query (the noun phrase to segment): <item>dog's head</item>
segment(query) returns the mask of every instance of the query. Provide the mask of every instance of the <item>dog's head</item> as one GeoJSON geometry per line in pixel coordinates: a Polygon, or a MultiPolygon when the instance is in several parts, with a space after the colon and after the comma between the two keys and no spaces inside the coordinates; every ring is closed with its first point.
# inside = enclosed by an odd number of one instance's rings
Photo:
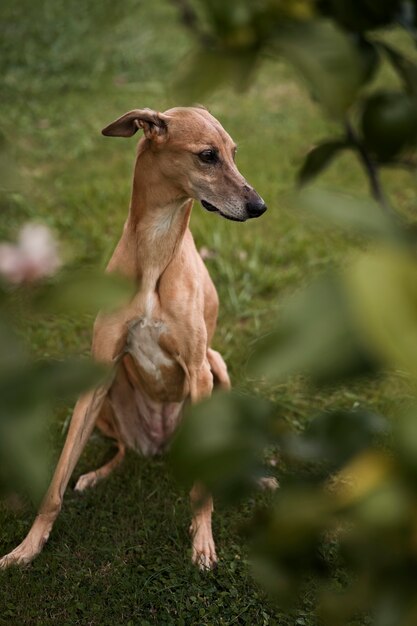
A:
{"type": "Polygon", "coordinates": [[[102,133],[107,136],[129,137],[135,134],[139,128],[143,129],[147,146],[158,160],[158,165],[165,177],[173,180],[186,196],[199,200],[206,210],[218,213],[229,220],[242,221],[262,215],[266,209],[264,201],[240,173],[235,163],[236,144],[218,121],[205,109],[201,107],[172,108],[161,114],[149,109],[137,109],[127,113],[103,129],[102,133]]]}

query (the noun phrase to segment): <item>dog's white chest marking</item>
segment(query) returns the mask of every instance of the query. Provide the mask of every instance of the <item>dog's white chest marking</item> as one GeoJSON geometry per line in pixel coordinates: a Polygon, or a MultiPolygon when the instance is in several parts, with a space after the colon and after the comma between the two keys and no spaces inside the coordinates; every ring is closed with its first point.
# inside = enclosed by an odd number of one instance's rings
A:
{"type": "Polygon", "coordinates": [[[168,367],[174,365],[174,360],[167,355],[161,348],[159,344],[160,334],[167,330],[165,324],[160,320],[152,320],[146,317],[142,317],[130,323],[129,328],[127,347],[127,351],[131,353],[138,365],[145,371],[147,375],[154,378],[156,383],[162,380],[161,367],[168,367]]]}

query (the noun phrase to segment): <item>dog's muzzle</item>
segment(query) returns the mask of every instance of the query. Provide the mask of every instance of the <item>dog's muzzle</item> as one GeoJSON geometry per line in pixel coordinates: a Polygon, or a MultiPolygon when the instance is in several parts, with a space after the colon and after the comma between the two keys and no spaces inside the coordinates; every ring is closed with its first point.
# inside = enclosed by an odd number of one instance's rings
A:
{"type": "Polygon", "coordinates": [[[225,214],[219,209],[215,206],[207,201],[201,199],[201,204],[207,211],[217,213],[223,217],[232,221],[243,222],[247,219],[258,217],[264,213],[267,209],[266,205],[262,200],[259,202],[247,202],[245,205],[245,209],[246,215],[239,217],[225,214]]]}

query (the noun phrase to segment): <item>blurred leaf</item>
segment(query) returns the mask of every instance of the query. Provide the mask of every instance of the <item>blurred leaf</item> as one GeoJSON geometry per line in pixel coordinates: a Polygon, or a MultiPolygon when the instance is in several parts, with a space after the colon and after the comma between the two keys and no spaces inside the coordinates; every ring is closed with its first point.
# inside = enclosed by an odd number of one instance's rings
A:
{"type": "Polygon", "coordinates": [[[252,51],[233,52],[220,49],[195,51],[189,58],[184,72],[180,74],[174,86],[174,91],[179,97],[184,98],[189,102],[199,101],[207,94],[223,85],[233,86],[239,90],[244,90],[249,86],[257,61],[257,55],[252,51]]]}
{"type": "Polygon", "coordinates": [[[280,29],[277,39],[277,47],[292,64],[300,71],[311,87],[313,95],[318,99],[331,115],[337,118],[344,117],[348,108],[352,105],[363,80],[363,72],[360,55],[354,44],[345,33],[341,31],[330,22],[322,20],[311,21],[280,29]]]}
{"type": "Polygon", "coordinates": [[[417,266],[414,255],[405,250],[381,248],[358,256],[355,262],[347,268],[344,275],[346,287],[348,291],[351,311],[363,339],[380,358],[384,362],[392,366],[402,368],[413,376],[417,378],[417,266]]]}
{"type": "Polygon", "coordinates": [[[100,310],[113,310],[129,302],[134,293],[134,284],[126,278],[118,275],[88,270],[68,271],[56,277],[54,281],[38,288],[33,294],[32,303],[35,309],[41,312],[64,314],[78,314],[82,313],[95,314],[100,310]]]}
{"type": "Polygon", "coordinates": [[[64,361],[46,361],[35,364],[34,371],[34,383],[40,396],[43,394],[52,401],[66,402],[81,393],[90,389],[102,381],[109,373],[109,369],[103,365],[86,358],[69,358],[64,361]]]}
{"type": "MultiPolygon", "coordinates": [[[[320,622],[324,626],[341,626],[347,623],[352,626],[359,626],[359,623],[350,621],[353,616],[363,614],[365,610],[369,608],[370,583],[361,579],[354,581],[350,584],[341,588],[333,584],[327,585],[323,585],[320,594],[318,609],[318,614],[320,622]]],[[[361,626],[365,626],[364,622],[361,626]]]]}
{"type": "Polygon", "coordinates": [[[384,486],[390,478],[392,474],[393,466],[392,460],[387,453],[376,449],[369,448],[364,450],[348,462],[337,474],[331,487],[337,501],[342,507],[346,507],[355,506],[371,495],[375,490],[384,486]]]}
{"type": "Polygon", "coordinates": [[[408,621],[406,603],[404,601],[404,594],[400,592],[396,593],[394,589],[387,589],[382,597],[378,598],[373,608],[373,626],[413,626],[414,622],[408,621]]]}
{"type": "Polygon", "coordinates": [[[252,559],[255,575],[261,583],[280,603],[287,606],[296,602],[302,586],[313,573],[320,577],[327,576],[329,570],[320,548],[323,531],[332,523],[332,505],[330,496],[322,490],[312,489],[301,485],[295,488],[283,489],[274,500],[274,505],[267,510],[259,511],[253,520],[251,527],[252,559]]]}
{"type": "Polygon", "coordinates": [[[376,363],[372,353],[356,328],[350,309],[350,303],[339,277],[333,274],[328,274],[301,291],[286,302],[277,330],[260,341],[252,361],[252,367],[257,374],[264,374],[275,380],[284,380],[290,375],[302,373],[308,375],[313,382],[320,384],[337,382],[346,377],[369,373],[375,371],[376,363]]]}
{"type": "Polygon", "coordinates": [[[417,472],[417,406],[414,405],[404,410],[396,417],[393,437],[394,441],[394,446],[401,464],[407,465],[407,471],[411,470],[413,474],[413,483],[417,472]]]}
{"type": "Polygon", "coordinates": [[[399,527],[404,530],[408,524],[412,513],[409,495],[403,485],[398,481],[394,481],[391,477],[387,476],[385,480],[375,488],[370,491],[355,507],[353,513],[358,524],[365,524],[379,532],[395,527],[399,527]]]}
{"type": "Polygon", "coordinates": [[[328,521],[328,517],[332,510],[331,498],[324,490],[302,486],[281,490],[274,498],[274,502],[270,512],[260,511],[258,520],[265,523],[266,536],[261,533],[260,541],[266,540],[269,545],[268,552],[272,550],[269,555],[283,555],[284,553],[297,552],[304,549],[303,542],[309,544],[312,536],[322,529],[328,521]]]}
{"type": "Polygon", "coordinates": [[[177,478],[188,484],[196,480],[201,481],[209,490],[217,495],[229,500],[240,496],[253,486],[262,469],[261,459],[263,450],[271,434],[271,408],[267,402],[258,398],[240,395],[235,392],[228,393],[216,392],[211,398],[188,408],[183,421],[172,445],[170,456],[177,478]]]}
{"type": "Polygon", "coordinates": [[[233,0],[226,2],[219,0],[203,0],[202,5],[214,32],[221,41],[231,47],[239,47],[244,48],[253,45],[256,40],[256,33],[253,27],[256,20],[256,15],[260,6],[243,0],[233,0]]]}
{"type": "Polygon", "coordinates": [[[399,229],[398,223],[393,220],[383,211],[378,203],[372,200],[364,200],[351,197],[345,194],[313,188],[302,192],[296,196],[297,204],[306,210],[314,213],[329,222],[344,229],[356,232],[362,235],[383,239],[401,241],[405,234],[399,229]]]}
{"type": "Polygon", "coordinates": [[[417,142],[417,101],[407,94],[397,91],[379,91],[372,94],[364,101],[360,123],[365,147],[382,162],[389,161],[407,149],[416,146],[417,142]]]}
{"type": "Polygon", "coordinates": [[[55,403],[72,399],[81,392],[86,391],[102,380],[107,370],[103,366],[86,359],[77,359],[73,358],[65,361],[43,361],[31,363],[11,371],[7,376],[5,372],[0,380],[0,419],[13,420],[17,417],[25,419],[37,406],[49,406],[55,403]]]}
{"type": "Polygon", "coordinates": [[[401,5],[401,0],[319,0],[318,5],[324,14],[332,16],[341,26],[355,33],[387,25],[394,19],[401,5]]]}
{"type": "Polygon", "coordinates": [[[369,83],[374,77],[380,64],[380,58],[379,51],[374,42],[367,39],[362,35],[357,40],[357,49],[361,59],[362,75],[363,83],[369,83]]]}
{"type": "Polygon", "coordinates": [[[85,359],[68,359],[67,361],[57,362],[48,361],[23,364],[13,368],[8,373],[3,372],[0,377],[0,491],[2,482],[9,489],[13,486],[28,493],[33,501],[37,502],[46,489],[46,482],[49,476],[49,451],[46,444],[48,438],[46,427],[51,407],[59,402],[73,400],[75,396],[102,381],[106,371],[102,366],[85,359]]]}
{"type": "Polygon", "coordinates": [[[0,382],[2,376],[6,376],[11,372],[25,365],[28,359],[28,355],[26,350],[22,343],[17,336],[15,331],[12,325],[6,317],[0,317],[0,382]]]}
{"type": "Polygon", "coordinates": [[[383,50],[394,67],[402,79],[408,91],[412,96],[417,97],[417,65],[391,46],[383,42],[378,42],[378,46],[383,50]]]}
{"type": "Polygon", "coordinates": [[[50,450],[47,444],[48,439],[46,428],[48,414],[47,407],[38,405],[28,407],[24,420],[9,419],[11,414],[5,416],[3,412],[4,407],[0,405],[0,491],[5,490],[9,491],[15,489],[27,493],[34,504],[38,504],[41,497],[45,492],[49,475],[50,450]]]}
{"type": "Polygon", "coordinates": [[[319,174],[327,167],[328,167],[333,159],[340,151],[349,147],[349,143],[344,140],[329,140],[319,144],[308,153],[302,166],[298,174],[298,182],[300,186],[307,184],[319,174]]]}
{"type": "Polygon", "coordinates": [[[351,411],[343,410],[336,410],[323,413],[312,419],[302,433],[298,434],[293,433],[287,436],[282,443],[284,453],[293,460],[324,465],[327,472],[332,472],[338,469],[354,456],[374,443],[389,431],[389,425],[386,419],[366,409],[356,409],[351,411]]]}

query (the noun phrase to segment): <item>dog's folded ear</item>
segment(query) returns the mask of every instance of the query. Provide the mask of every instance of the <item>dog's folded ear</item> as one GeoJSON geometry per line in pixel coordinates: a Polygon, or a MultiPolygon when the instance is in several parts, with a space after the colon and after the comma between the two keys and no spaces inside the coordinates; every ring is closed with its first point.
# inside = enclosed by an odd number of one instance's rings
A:
{"type": "Polygon", "coordinates": [[[163,141],[167,133],[167,128],[168,116],[150,109],[147,108],[143,109],[136,109],[126,113],[107,126],[102,130],[102,134],[106,136],[127,137],[133,136],[139,128],[142,128],[146,137],[156,141],[163,141]]]}

